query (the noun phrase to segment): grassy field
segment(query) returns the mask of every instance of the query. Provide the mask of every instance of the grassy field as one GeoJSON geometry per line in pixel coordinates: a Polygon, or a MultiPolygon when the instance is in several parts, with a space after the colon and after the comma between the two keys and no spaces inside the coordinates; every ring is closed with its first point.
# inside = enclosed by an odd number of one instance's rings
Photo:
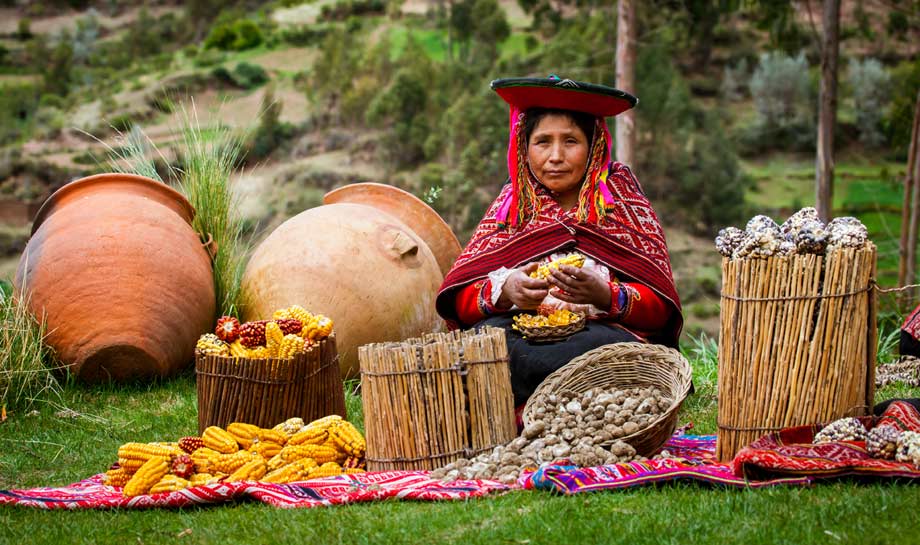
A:
{"type": "MultiPolygon", "coordinates": [[[[31,509],[0,507],[0,543],[214,543],[218,542],[289,543],[294,539],[349,543],[698,543],[900,543],[916,529],[915,507],[920,501],[920,487],[903,484],[844,481],[817,485],[811,488],[729,489],[683,484],[566,497],[542,492],[516,492],[464,502],[417,503],[394,501],[316,509],[280,510],[251,501],[179,510],[46,512],[31,509]]],[[[40,404],[27,414],[13,413],[0,426],[0,489],[67,484],[100,472],[113,462],[117,448],[123,442],[165,440],[196,432],[196,400],[193,374],[188,373],[174,379],[149,385],[88,387],[67,383],[59,399],[40,404]]],[[[694,422],[696,433],[712,433],[715,429],[716,387],[715,342],[710,339],[699,339],[683,349],[693,363],[697,392],[687,400],[680,416],[680,423],[694,422]]],[[[889,387],[879,393],[878,399],[920,394],[920,390],[889,387]]],[[[363,427],[359,397],[349,394],[349,418],[363,427]]],[[[891,358],[891,335],[880,358],[891,358]]]]}

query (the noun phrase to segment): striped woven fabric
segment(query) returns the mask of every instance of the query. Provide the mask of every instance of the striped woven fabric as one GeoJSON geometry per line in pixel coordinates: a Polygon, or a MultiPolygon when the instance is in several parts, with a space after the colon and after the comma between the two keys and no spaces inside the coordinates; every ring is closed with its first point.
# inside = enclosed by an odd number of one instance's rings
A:
{"type": "MultiPolygon", "coordinates": [[[[766,479],[795,476],[808,476],[816,478],[833,478],[847,476],[914,479],[920,478],[920,468],[913,464],[869,457],[864,441],[848,441],[814,444],[813,439],[823,426],[819,425],[809,425],[789,428],[764,436],[741,450],[733,461],[734,473],[754,479],[766,479]]],[[[914,406],[904,401],[893,401],[881,416],[859,418],[868,430],[876,426],[892,426],[901,431],[920,432],[920,414],[914,406]]]]}
{"type": "Polygon", "coordinates": [[[202,485],[183,490],[127,498],[122,495],[121,489],[102,484],[103,474],[97,475],[66,487],[54,488],[36,488],[28,490],[0,490],[0,503],[47,509],[178,508],[206,504],[221,503],[248,498],[281,508],[306,508],[392,499],[429,501],[440,500],[458,500],[481,496],[510,488],[496,481],[460,481],[448,484],[428,478],[428,472],[394,471],[337,476],[290,484],[280,484],[249,482],[202,485]]]}

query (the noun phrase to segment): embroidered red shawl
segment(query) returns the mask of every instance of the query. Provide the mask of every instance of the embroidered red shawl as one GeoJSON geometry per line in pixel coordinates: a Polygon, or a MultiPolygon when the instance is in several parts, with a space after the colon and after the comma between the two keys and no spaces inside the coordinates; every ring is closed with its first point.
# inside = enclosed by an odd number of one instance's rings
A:
{"type": "Polygon", "coordinates": [[[613,197],[605,216],[598,222],[579,222],[576,214],[565,214],[542,186],[531,181],[538,204],[533,218],[521,227],[500,227],[499,215],[515,188],[513,183],[505,185],[499,196],[492,204],[467,245],[446,276],[437,296],[437,311],[452,327],[456,327],[455,292],[469,283],[486,277],[488,273],[501,267],[514,268],[559,250],[575,248],[610,268],[621,281],[637,281],[647,285],[675,309],[665,329],[650,338],[654,342],[676,346],[682,323],[680,301],[674,285],[665,238],[656,214],[628,166],[618,162],[608,162],[600,179],[604,179],[605,189],[613,197]]]}

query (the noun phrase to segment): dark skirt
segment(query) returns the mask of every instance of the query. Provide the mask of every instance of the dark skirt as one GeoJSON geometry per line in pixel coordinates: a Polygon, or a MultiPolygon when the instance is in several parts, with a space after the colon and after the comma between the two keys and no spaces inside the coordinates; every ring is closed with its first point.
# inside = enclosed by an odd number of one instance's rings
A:
{"type": "Polygon", "coordinates": [[[477,323],[474,327],[489,326],[505,328],[509,353],[512,388],[515,406],[523,405],[546,377],[575,358],[595,348],[612,343],[643,341],[642,339],[618,326],[589,320],[584,329],[561,341],[546,343],[533,344],[522,338],[520,334],[510,328],[513,323],[511,315],[494,316],[477,323]]]}

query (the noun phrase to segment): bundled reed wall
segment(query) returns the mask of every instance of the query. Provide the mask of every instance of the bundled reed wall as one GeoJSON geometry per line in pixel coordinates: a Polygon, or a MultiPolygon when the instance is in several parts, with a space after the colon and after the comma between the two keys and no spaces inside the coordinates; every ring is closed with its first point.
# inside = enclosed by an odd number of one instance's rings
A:
{"type": "Polygon", "coordinates": [[[366,464],[371,471],[398,469],[436,469],[462,457],[468,458],[508,442],[517,435],[505,333],[503,329],[489,327],[476,331],[431,334],[397,343],[376,343],[359,347],[359,358],[362,380],[362,396],[367,444],[366,464]]]}
{"type": "Polygon", "coordinates": [[[795,255],[762,259],[723,259],[718,381],[718,428],[717,455],[723,461],[729,460],[744,446],[765,434],[785,427],[831,421],[841,417],[867,414],[873,403],[877,329],[874,284],[876,261],[876,247],[869,242],[865,248],[844,248],[823,255],[795,255]]]}
{"type": "Polygon", "coordinates": [[[300,417],[307,422],[332,414],[347,417],[335,337],[331,335],[306,352],[287,359],[253,359],[197,354],[196,362],[199,434],[210,425],[225,427],[231,422],[244,422],[267,428],[271,428],[289,418],[300,417]]]}

